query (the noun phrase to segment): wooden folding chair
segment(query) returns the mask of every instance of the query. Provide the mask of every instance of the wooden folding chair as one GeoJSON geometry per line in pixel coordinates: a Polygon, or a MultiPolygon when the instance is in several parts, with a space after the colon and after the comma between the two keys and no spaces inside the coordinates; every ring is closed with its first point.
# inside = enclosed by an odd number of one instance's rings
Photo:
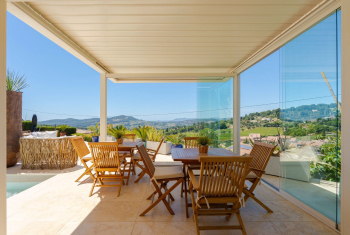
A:
{"type": "Polygon", "coordinates": [[[181,166],[167,167],[161,167],[155,168],[151,159],[143,143],[137,144],[137,148],[145,167],[144,168],[145,172],[149,175],[152,184],[155,190],[148,198],[149,199],[154,198],[155,195],[158,194],[158,199],[151,204],[147,209],[140,214],[140,216],[144,216],[147,213],[161,201],[162,201],[167,208],[170,214],[173,215],[175,214],[165,197],[167,197],[174,201],[174,199],[171,193],[178,185],[182,183],[184,179],[184,175],[181,166]],[[168,182],[172,181],[176,181],[173,186],[172,185],[168,190],[167,186],[168,182]],[[164,193],[162,193],[162,189],[164,189],[164,193]]]}
{"type": "Polygon", "coordinates": [[[275,146],[273,145],[260,142],[255,142],[252,150],[250,154],[250,156],[254,159],[250,162],[249,166],[249,170],[246,179],[252,183],[251,187],[248,190],[247,188],[242,191],[245,195],[245,201],[249,199],[247,198],[251,198],[254,200],[265,209],[270,213],[274,212],[269,208],[266,205],[256,198],[254,193],[253,193],[255,189],[259,183],[263,174],[265,173],[265,169],[273,152],[275,148],[275,146]]]}
{"type": "MultiPolygon", "coordinates": [[[[135,165],[137,165],[142,171],[139,173],[138,178],[134,183],[138,183],[143,177],[146,174],[145,169],[140,163],[142,160],[142,159],[139,152],[132,156],[131,160],[133,164],[133,169],[135,172],[135,165]]],[[[163,137],[157,149],[158,150],[154,150],[146,148],[146,150],[148,154],[151,158],[152,162],[154,162],[158,153],[159,150],[165,138],[163,137]]]]}
{"type": "Polygon", "coordinates": [[[197,141],[199,137],[184,137],[185,144],[185,148],[199,148],[198,142],[197,141]]]}
{"type": "Polygon", "coordinates": [[[136,137],[136,134],[124,134],[124,139],[128,141],[135,141],[136,137]]]}
{"type": "Polygon", "coordinates": [[[94,169],[96,172],[96,178],[95,178],[90,192],[90,196],[91,196],[95,187],[119,187],[118,192],[118,197],[120,195],[121,187],[123,183],[124,177],[124,172],[121,165],[126,169],[126,163],[125,156],[119,157],[118,148],[118,143],[114,142],[100,142],[96,143],[89,143],[89,144],[94,165],[94,169]],[[108,184],[103,184],[107,181],[117,181],[120,183],[112,185],[108,184]],[[97,180],[99,183],[99,185],[96,185],[97,180]]]}
{"type": "MultiPolygon", "coordinates": [[[[185,148],[199,148],[199,145],[197,141],[199,137],[184,137],[185,144],[185,148]]],[[[187,165],[183,164],[183,168],[187,168],[186,171],[186,183],[189,184],[189,180],[188,169],[197,170],[201,169],[200,168],[200,164],[191,164],[187,165]]],[[[181,197],[183,197],[183,193],[185,190],[184,191],[184,186],[182,183],[181,197]]]]}
{"type": "Polygon", "coordinates": [[[80,137],[75,137],[69,138],[80,159],[86,170],[85,171],[75,182],[77,182],[85,175],[91,175],[89,176],[93,179],[91,180],[95,180],[95,176],[91,172],[94,165],[92,164],[89,168],[88,165],[85,163],[90,162],[92,162],[92,158],[89,150],[84,141],[83,137],[79,136],[80,137]]]}
{"type": "Polygon", "coordinates": [[[248,171],[249,162],[252,160],[252,157],[246,157],[240,156],[236,157],[212,156],[204,156],[199,159],[201,164],[199,181],[197,181],[192,169],[189,169],[190,183],[189,187],[191,194],[192,205],[197,233],[199,235],[201,230],[223,230],[240,229],[244,235],[246,234],[242,219],[240,215],[240,206],[237,206],[242,202],[243,198],[241,198],[246,175],[248,171]],[[235,226],[199,226],[198,221],[198,216],[226,216],[226,220],[230,220],[233,215],[236,215],[238,219],[239,225],[235,226]],[[197,194],[197,198],[194,197],[194,189],[197,194]]]}

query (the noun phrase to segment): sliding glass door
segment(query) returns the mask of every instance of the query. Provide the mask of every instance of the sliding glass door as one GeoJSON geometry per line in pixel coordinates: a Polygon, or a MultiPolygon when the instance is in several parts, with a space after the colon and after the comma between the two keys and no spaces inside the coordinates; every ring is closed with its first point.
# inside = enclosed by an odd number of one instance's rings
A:
{"type": "Polygon", "coordinates": [[[341,140],[340,142],[341,130],[340,121],[341,117],[340,70],[340,11],[337,11],[285,45],[280,50],[280,97],[281,119],[283,127],[283,132],[280,159],[280,190],[289,194],[327,218],[331,221],[340,223],[340,213],[339,209],[341,160],[340,152],[341,140]]]}

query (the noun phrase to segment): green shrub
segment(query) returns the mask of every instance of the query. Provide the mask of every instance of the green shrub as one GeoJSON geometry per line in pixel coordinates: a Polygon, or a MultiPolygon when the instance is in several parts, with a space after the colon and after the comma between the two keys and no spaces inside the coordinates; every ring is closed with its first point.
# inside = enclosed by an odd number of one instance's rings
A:
{"type": "MultiPolygon", "coordinates": [[[[54,131],[55,129],[55,127],[53,126],[38,126],[37,129],[39,131],[54,131]]],[[[67,136],[71,136],[72,134],[76,133],[77,128],[75,127],[67,127],[65,130],[67,136]]],[[[62,128],[58,127],[56,129],[58,132],[58,138],[60,135],[61,129],[62,128]]]]}
{"type": "Polygon", "coordinates": [[[28,121],[30,120],[26,121],[22,121],[22,130],[24,131],[33,129],[32,128],[32,121],[28,121]]]}
{"type": "MultiPolygon", "coordinates": [[[[65,129],[66,134],[67,136],[71,136],[72,134],[76,133],[77,129],[76,127],[69,127],[65,129]]],[[[59,128],[56,129],[60,132],[61,132],[61,129],[59,128]]]]}
{"type": "Polygon", "coordinates": [[[82,136],[84,139],[84,141],[91,142],[92,142],[92,138],[91,134],[76,133],[74,133],[71,135],[82,136]]]}
{"type": "Polygon", "coordinates": [[[152,127],[147,134],[147,140],[149,141],[160,142],[162,139],[164,135],[164,132],[161,130],[157,130],[156,128],[152,127]]]}

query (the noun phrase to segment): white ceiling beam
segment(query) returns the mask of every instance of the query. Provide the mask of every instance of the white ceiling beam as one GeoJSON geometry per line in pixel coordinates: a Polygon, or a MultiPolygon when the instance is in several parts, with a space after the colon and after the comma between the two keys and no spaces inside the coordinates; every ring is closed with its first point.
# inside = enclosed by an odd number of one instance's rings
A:
{"type": "Polygon", "coordinates": [[[155,79],[169,79],[180,78],[178,79],[185,78],[215,78],[232,77],[236,74],[232,73],[125,73],[115,74],[110,73],[106,74],[107,79],[108,78],[130,79],[146,79],[150,78],[155,79]]]}
{"type": "Polygon", "coordinates": [[[178,82],[182,83],[182,82],[186,83],[197,82],[225,82],[235,76],[235,73],[133,73],[135,74],[129,73],[122,74],[106,74],[107,78],[116,83],[171,83],[178,82]]]}
{"type": "Polygon", "coordinates": [[[94,69],[100,73],[110,73],[109,69],[100,63],[77,44],[55,27],[48,21],[35,11],[28,5],[23,2],[7,2],[7,10],[21,20],[58,45],[94,69]]]}

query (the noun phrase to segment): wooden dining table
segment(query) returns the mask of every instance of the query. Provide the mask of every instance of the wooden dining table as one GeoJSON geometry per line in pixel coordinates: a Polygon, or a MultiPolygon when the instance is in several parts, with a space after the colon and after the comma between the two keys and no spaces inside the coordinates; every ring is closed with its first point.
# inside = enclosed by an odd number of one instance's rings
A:
{"type": "Polygon", "coordinates": [[[199,153],[199,149],[197,148],[172,148],[171,151],[172,157],[174,161],[178,161],[183,163],[184,183],[184,189],[186,205],[186,214],[187,218],[189,218],[188,207],[192,207],[192,203],[188,203],[187,195],[188,193],[186,181],[186,169],[189,164],[200,164],[199,159],[202,156],[209,156],[213,157],[226,156],[241,156],[229,150],[221,148],[209,148],[208,153],[199,153]]]}
{"type": "Polygon", "coordinates": [[[133,154],[133,152],[136,147],[136,145],[140,143],[139,141],[124,141],[123,143],[118,145],[118,150],[121,151],[130,151],[131,154],[133,154]]]}

